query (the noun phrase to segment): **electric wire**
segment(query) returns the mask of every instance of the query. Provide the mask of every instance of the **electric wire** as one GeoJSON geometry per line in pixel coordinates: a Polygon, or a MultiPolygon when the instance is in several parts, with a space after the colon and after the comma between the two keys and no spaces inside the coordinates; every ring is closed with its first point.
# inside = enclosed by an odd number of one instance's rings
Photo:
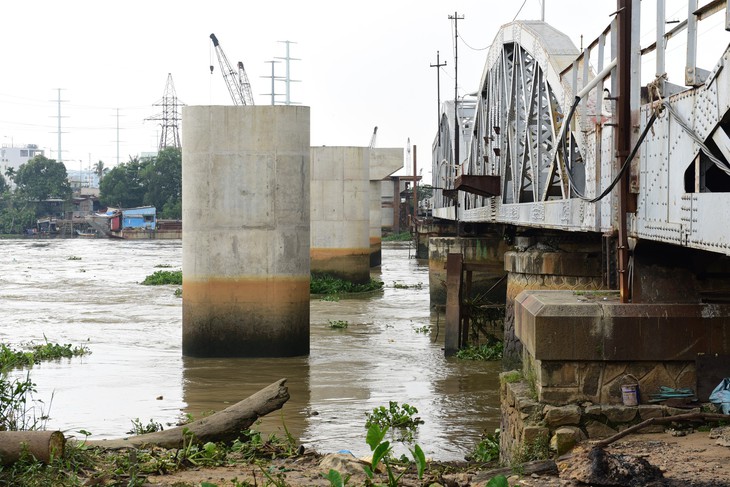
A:
{"type": "MultiPolygon", "coordinates": [[[[589,198],[585,196],[577,189],[570,170],[565,163],[567,157],[567,153],[565,145],[565,131],[561,139],[561,146],[563,157],[563,165],[567,173],[571,190],[581,199],[590,203],[595,203],[603,199],[612,191],[623,175],[636,155],[648,132],[651,128],[657,117],[656,111],[654,111],[645,126],[636,143],[632,149],[629,155],[622,165],[614,179],[606,189],[598,196],[594,198],[589,198]]],[[[565,122],[567,128],[576,109],[582,98],[576,96],[565,122]]]]}
{"type": "Polygon", "coordinates": [[[512,20],[512,22],[514,22],[524,6],[525,6],[527,0],[524,0],[522,4],[512,20]]]}

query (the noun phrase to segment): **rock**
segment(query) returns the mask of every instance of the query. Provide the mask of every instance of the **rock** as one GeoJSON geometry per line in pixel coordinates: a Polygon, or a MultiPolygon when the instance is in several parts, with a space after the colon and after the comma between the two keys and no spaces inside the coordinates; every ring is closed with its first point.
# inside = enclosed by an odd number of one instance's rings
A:
{"type": "Polygon", "coordinates": [[[616,434],[617,432],[616,430],[600,422],[596,421],[588,421],[585,426],[589,439],[600,439],[607,438],[616,434]]]}
{"type": "Polygon", "coordinates": [[[363,473],[363,466],[368,464],[368,463],[357,458],[351,454],[341,453],[325,454],[320,463],[320,470],[326,475],[330,469],[340,472],[343,476],[347,474],[352,475],[358,475],[363,473]]]}
{"type": "Polygon", "coordinates": [[[582,431],[576,427],[562,427],[556,430],[550,441],[550,448],[560,456],[568,452],[585,437],[582,431]]]}
{"type": "Polygon", "coordinates": [[[580,406],[573,404],[559,407],[551,406],[546,406],[544,410],[544,418],[547,424],[552,427],[567,425],[576,425],[580,423],[581,415],[581,411],[580,406]]]}
{"type": "Polygon", "coordinates": [[[627,423],[632,421],[636,417],[637,411],[637,407],[622,406],[614,405],[607,405],[602,407],[602,411],[609,421],[616,423],[627,423]]]}
{"type": "Polygon", "coordinates": [[[587,447],[574,450],[570,463],[563,463],[559,465],[561,479],[570,480],[592,485],[623,487],[644,487],[662,479],[663,475],[659,469],[642,458],[621,454],[613,455],[600,448],[593,448],[587,447]]]}

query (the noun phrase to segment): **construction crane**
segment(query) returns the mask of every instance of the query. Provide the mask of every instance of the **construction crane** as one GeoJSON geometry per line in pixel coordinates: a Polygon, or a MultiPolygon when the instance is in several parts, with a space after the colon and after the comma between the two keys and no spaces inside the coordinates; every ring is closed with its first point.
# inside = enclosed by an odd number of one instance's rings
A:
{"type": "Polygon", "coordinates": [[[223,51],[215,34],[210,34],[216,53],[223,76],[225,82],[234,104],[237,105],[254,105],[253,97],[249,80],[242,62],[238,61],[238,72],[234,71],[223,51]]]}
{"type": "Polygon", "coordinates": [[[369,147],[371,149],[375,147],[376,141],[377,131],[378,127],[376,126],[375,125],[374,130],[371,139],[369,147]]]}

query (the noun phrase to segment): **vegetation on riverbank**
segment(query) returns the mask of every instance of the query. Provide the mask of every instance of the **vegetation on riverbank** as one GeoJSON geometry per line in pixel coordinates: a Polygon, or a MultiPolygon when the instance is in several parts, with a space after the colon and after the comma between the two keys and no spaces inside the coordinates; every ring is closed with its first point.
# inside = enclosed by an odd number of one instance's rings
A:
{"type": "Polygon", "coordinates": [[[11,377],[9,373],[13,368],[30,367],[41,362],[86,355],[92,353],[87,346],[81,346],[63,345],[51,343],[46,340],[43,344],[28,344],[22,349],[13,348],[5,344],[0,344],[0,431],[13,431],[43,429],[47,421],[50,405],[33,398],[36,392],[36,384],[31,380],[29,371],[24,377],[11,377]]]}
{"type": "Polygon", "coordinates": [[[396,242],[411,241],[413,238],[410,232],[406,231],[408,232],[403,232],[390,234],[382,237],[382,242],[396,242]]]}
{"type": "Polygon", "coordinates": [[[456,357],[463,360],[475,360],[492,361],[501,360],[503,355],[503,342],[499,340],[496,340],[491,342],[479,345],[469,345],[457,351],[456,357]]]}
{"type": "Polygon", "coordinates": [[[352,282],[337,278],[331,275],[327,274],[312,273],[310,283],[310,294],[335,295],[353,293],[361,293],[382,290],[384,283],[371,278],[369,282],[364,284],[357,284],[352,282]]]}

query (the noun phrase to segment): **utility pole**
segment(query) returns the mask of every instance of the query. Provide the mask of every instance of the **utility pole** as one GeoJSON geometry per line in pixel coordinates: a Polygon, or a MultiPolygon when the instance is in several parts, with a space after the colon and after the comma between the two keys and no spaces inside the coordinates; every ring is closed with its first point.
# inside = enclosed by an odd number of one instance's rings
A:
{"type": "Polygon", "coordinates": [[[417,210],[418,206],[417,183],[417,146],[413,144],[413,172],[414,170],[413,179],[413,215],[414,231],[414,235],[417,231],[417,210]]]}
{"type": "Polygon", "coordinates": [[[459,155],[459,147],[460,143],[459,130],[460,132],[458,114],[458,20],[464,18],[464,16],[459,16],[456,10],[453,16],[449,15],[448,18],[454,20],[454,30],[455,36],[454,45],[455,71],[454,86],[455,84],[454,93],[455,91],[454,100],[454,165],[455,167],[460,164],[459,155]]]}
{"type": "Polygon", "coordinates": [[[439,51],[437,51],[437,60],[436,64],[430,64],[430,67],[434,67],[437,68],[437,118],[438,146],[441,146],[440,118],[440,67],[447,65],[445,60],[443,64],[439,62],[439,51]]]}

